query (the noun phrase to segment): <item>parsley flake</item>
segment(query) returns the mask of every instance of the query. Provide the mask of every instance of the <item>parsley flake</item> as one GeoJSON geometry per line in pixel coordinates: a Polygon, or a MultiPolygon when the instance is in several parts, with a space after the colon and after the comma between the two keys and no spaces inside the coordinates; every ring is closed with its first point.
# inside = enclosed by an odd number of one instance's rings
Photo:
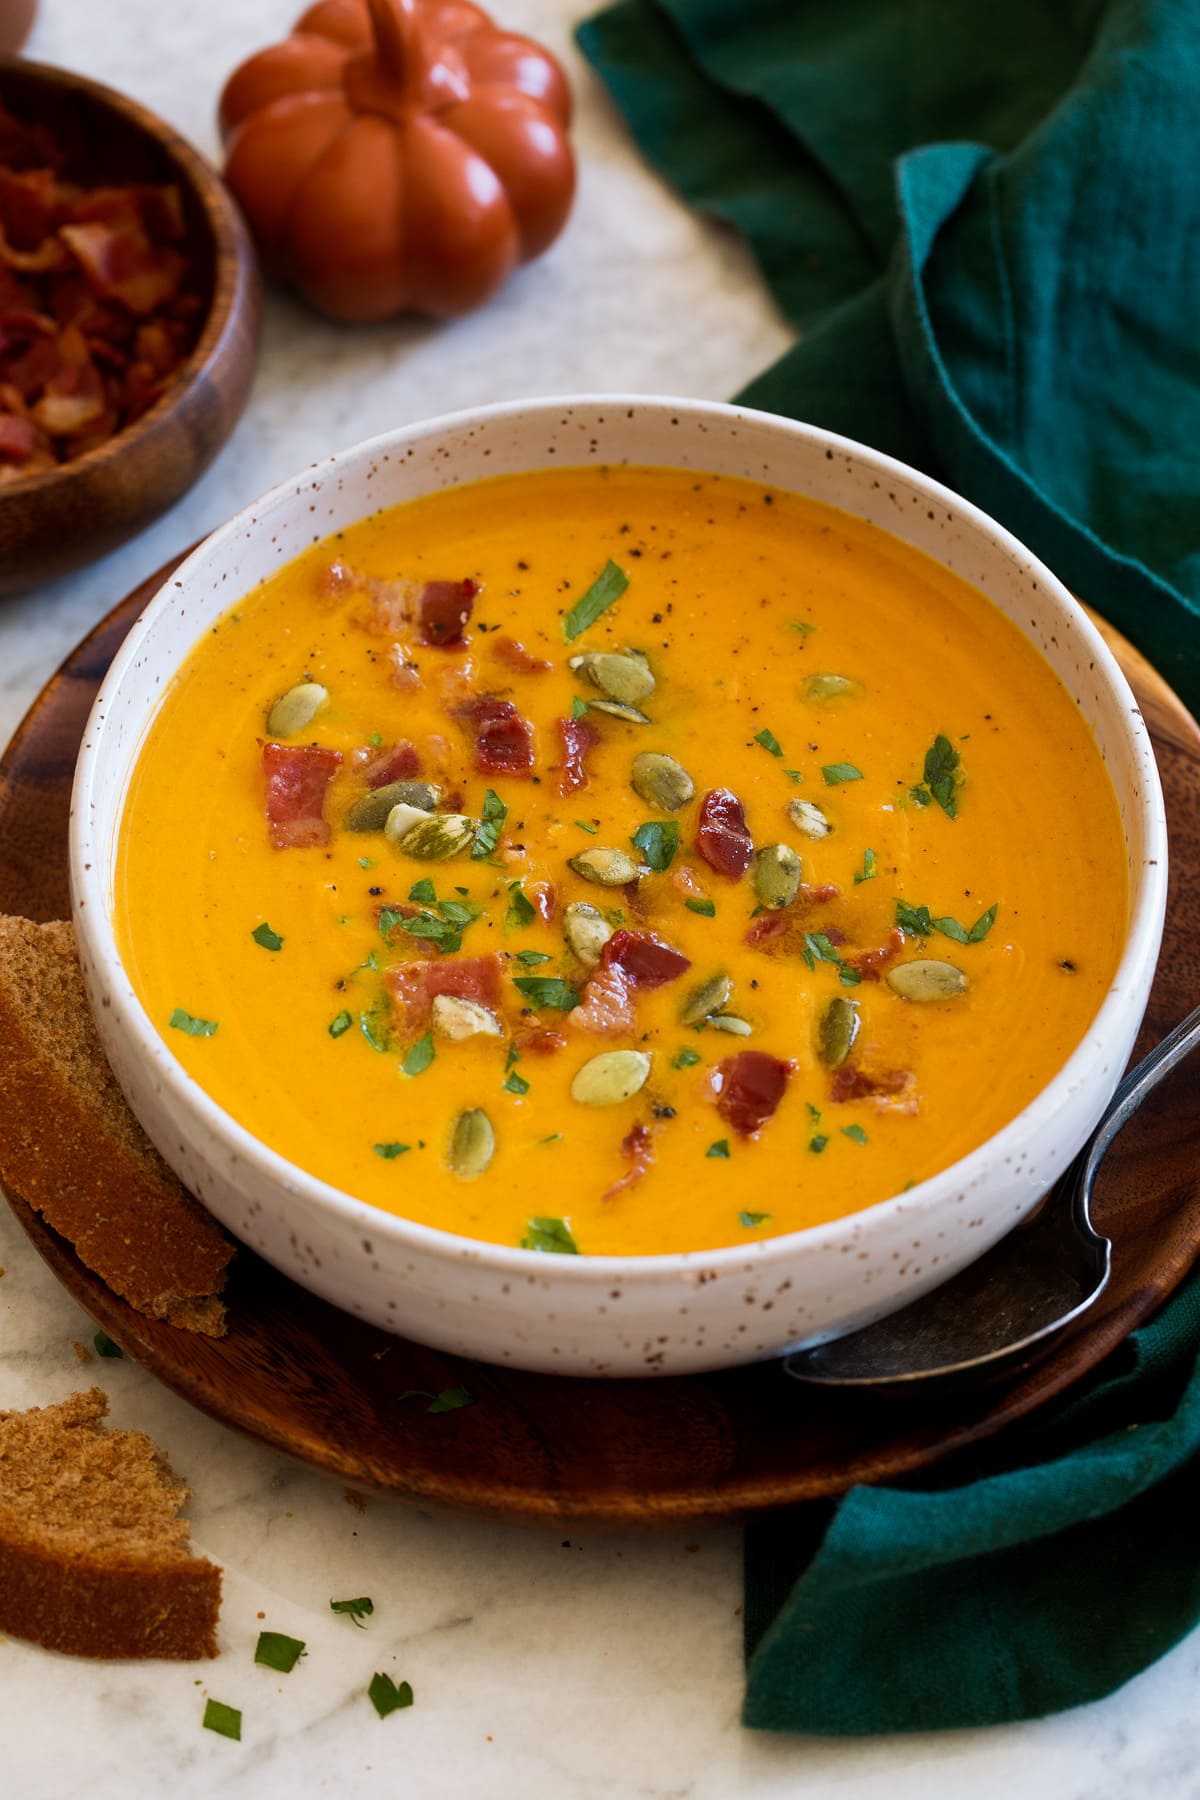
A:
{"type": "Polygon", "coordinates": [[[350,1029],[353,1021],[351,1013],[347,1010],[343,1010],[333,1019],[328,1027],[328,1033],[332,1038],[337,1039],[350,1029]]]}
{"type": "Polygon", "coordinates": [[[610,558],[600,574],[584,594],[569,610],[562,622],[563,641],[571,643],[584,631],[593,625],[602,615],[623,593],[628,585],[628,576],[610,558]]]}
{"type": "Polygon", "coordinates": [[[946,735],[939,734],[925,756],[923,770],[923,782],[909,789],[910,796],[918,805],[925,807],[935,802],[953,821],[957,816],[957,791],[965,779],[961,766],[961,758],[946,735]]]}
{"type": "Polygon", "coordinates": [[[518,1096],[523,1096],[529,1091],[530,1083],[513,1069],[502,1085],[504,1090],[518,1096]]]}
{"type": "Polygon", "coordinates": [[[207,1699],[202,1724],[204,1729],[210,1730],[235,1741],[241,1741],[242,1712],[212,1699],[207,1699]]]}
{"type": "Polygon", "coordinates": [[[570,1011],[579,1004],[579,996],[575,989],[560,978],[530,976],[532,977],[514,977],[514,984],[534,1008],[546,1008],[564,1011],[570,1011]]]}
{"type": "Polygon", "coordinates": [[[702,1060],[698,1052],[691,1048],[685,1046],[678,1051],[673,1059],[671,1066],[675,1069],[683,1069],[694,1066],[702,1060]]]}
{"type": "Polygon", "coordinates": [[[374,1610],[372,1598],[362,1597],[330,1601],[330,1607],[333,1612],[348,1615],[354,1624],[361,1629],[366,1629],[362,1622],[364,1617],[371,1615],[374,1610]]]}
{"type": "Polygon", "coordinates": [[[927,938],[935,931],[957,943],[965,945],[979,943],[989,934],[998,912],[998,902],[994,904],[981,915],[969,929],[952,916],[947,915],[935,919],[927,906],[914,906],[898,897],[896,901],[896,925],[909,937],[927,938]]]}
{"type": "Polygon", "coordinates": [[[808,1149],[815,1154],[819,1154],[824,1151],[828,1143],[828,1136],[818,1134],[813,1136],[809,1141],[808,1149]]]}
{"type": "Polygon", "coordinates": [[[429,1068],[435,1058],[435,1046],[432,1032],[428,1031],[413,1044],[407,1053],[401,1065],[401,1072],[408,1077],[415,1077],[429,1068]]]}
{"type": "Polygon", "coordinates": [[[412,1706],[414,1700],[413,1689],[406,1680],[397,1685],[387,1673],[375,1672],[366,1692],[381,1720],[394,1711],[412,1706]]]}
{"type": "Polygon", "coordinates": [[[473,1403],[473,1396],[465,1386],[458,1386],[444,1389],[435,1395],[431,1390],[415,1389],[405,1390],[398,1397],[401,1402],[414,1397],[420,1397],[428,1399],[430,1403],[425,1410],[427,1414],[441,1414],[460,1409],[473,1403]]]}
{"type": "Polygon", "coordinates": [[[842,985],[856,986],[861,983],[862,977],[858,970],[847,964],[842,960],[837,950],[825,933],[805,933],[805,948],[800,952],[810,969],[815,969],[818,959],[837,968],[842,985]]]}
{"type": "Polygon", "coordinates": [[[218,1029],[218,1022],[203,1019],[192,1015],[182,1008],[178,1007],[172,1013],[168,1022],[170,1027],[179,1030],[192,1037],[212,1037],[218,1029]]]}
{"type": "Polygon", "coordinates": [[[423,905],[431,905],[436,904],[436,890],[433,880],[429,878],[423,878],[414,883],[409,892],[408,899],[423,905]]]}
{"type": "Polygon", "coordinates": [[[524,893],[522,880],[518,879],[508,883],[509,904],[505,916],[505,928],[511,930],[526,928],[536,920],[536,910],[524,893]]]}
{"type": "Polygon", "coordinates": [[[385,995],[380,994],[371,1007],[360,1015],[360,1029],[365,1039],[377,1053],[385,1053],[390,1048],[391,1040],[390,1024],[391,1010],[385,995]]]}
{"type": "Polygon", "coordinates": [[[862,771],[855,765],[851,763],[836,763],[829,765],[823,765],[821,771],[826,784],[832,786],[863,779],[862,771]]]}
{"type": "Polygon", "coordinates": [[[639,826],[631,838],[632,845],[639,850],[650,869],[655,872],[663,872],[668,869],[678,850],[680,833],[678,821],[648,821],[639,826]]]}
{"type": "Polygon", "coordinates": [[[527,1221],[527,1231],[520,1241],[520,1248],[542,1253],[578,1254],[578,1248],[567,1222],[560,1218],[543,1216],[531,1218],[527,1221]]]}
{"type": "Polygon", "coordinates": [[[570,705],[570,714],[573,719],[578,719],[583,717],[587,713],[588,709],[587,703],[580,697],[576,696],[572,698],[570,705]]]}
{"type": "Polygon", "coordinates": [[[842,1134],[861,1145],[867,1144],[868,1140],[867,1134],[861,1125],[853,1124],[842,1128],[842,1134]]]}
{"type": "Polygon", "coordinates": [[[782,758],[783,752],[781,745],[769,728],[765,727],[754,735],[754,741],[775,757],[782,758]]]}
{"type": "Polygon", "coordinates": [[[409,1151],[411,1147],[409,1144],[397,1141],[378,1143],[373,1145],[374,1152],[384,1160],[392,1160],[409,1151]]]}
{"type": "Polygon", "coordinates": [[[482,809],[481,822],[476,831],[470,854],[472,860],[483,860],[494,854],[507,816],[508,807],[490,787],[486,791],[482,809]]]}
{"type": "Polygon", "coordinates": [[[705,917],[716,917],[715,903],[709,899],[702,899],[686,898],[685,905],[688,910],[705,917]]]}
{"type": "Polygon", "coordinates": [[[547,953],[527,949],[516,953],[516,960],[528,967],[536,966],[552,959],[547,953]]]}
{"type": "Polygon", "coordinates": [[[254,1662],[282,1673],[291,1673],[301,1656],[305,1653],[306,1646],[304,1642],[288,1635],[263,1630],[259,1635],[254,1656],[254,1662]]]}
{"type": "Polygon", "coordinates": [[[592,836],[598,834],[598,825],[578,818],[574,820],[576,826],[592,836]]]}
{"type": "Polygon", "coordinates": [[[729,1143],[727,1139],[721,1139],[711,1144],[705,1152],[706,1158],[729,1159],[730,1155],[729,1143]]]}
{"type": "Polygon", "coordinates": [[[103,1358],[110,1359],[124,1359],[124,1353],[120,1346],[113,1341],[101,1328],[94,1333],[93,1343],[97,1354],[103,1358]]]}
{"type": "Polygon", "coordinates": [[[876,852],[868,847],[864,852],[862,869],[854,873],[853,878],[854,884],[858,885],[875,878],[877,874],[878,861],[876,852]]]}
{"type": "Polygon", "coordinates": [[[252,931],[251,936],[258,945],[268,951],[276,952],[280,950],[285,940],[270,927],[269,923],[264,921],[252,931]]]}
{"type": "Polygon", "coordinates": [[[773,1215],[769,1213],[757,1213],[742,1211],[739,1215],[739,1222],[744,1228],[752,1229],[772,1219],[773,1215]]]}

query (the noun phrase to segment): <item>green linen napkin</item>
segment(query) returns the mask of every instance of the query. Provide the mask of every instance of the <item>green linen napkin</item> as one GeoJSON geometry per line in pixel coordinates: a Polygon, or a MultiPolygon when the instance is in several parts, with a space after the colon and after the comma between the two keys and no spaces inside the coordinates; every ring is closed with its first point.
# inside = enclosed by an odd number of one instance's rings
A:
{"type": "MultiPolygon", "coordinates": [[[[802,341],[740,398],[847,433],[933,473],[998,517],[1139,645],[1196,710],[1200,692],[1200,0],[689,0],[624,0],[578,33],[644,151],[691,203],[740,227],[802,341]]],[[[1107,1693],[1166,1650],[1200,1619],[1200,1564],[1194,1524],[1200,1492],[1200,1276],[1131,1341],[1082,1397],[922,1482],[852,1492],[834,1506],[804,1509],[746,1533],[747,1724],[766,1729],[853,1734],[994,1723],[1048,1713],[1107,1693]]]]}

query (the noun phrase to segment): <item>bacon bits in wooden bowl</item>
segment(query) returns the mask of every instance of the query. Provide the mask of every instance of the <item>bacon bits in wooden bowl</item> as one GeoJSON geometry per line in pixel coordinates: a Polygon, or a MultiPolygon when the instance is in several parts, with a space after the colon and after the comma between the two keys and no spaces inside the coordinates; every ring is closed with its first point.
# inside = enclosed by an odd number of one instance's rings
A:
{"type": "Polygon", "coordinates": [[[233,427],[247,396],[257,347],[260,290],[252,249],[236,207],[214,172],[171,128],[125,97],[84,78],[45,66],[0,57],[0,595],[20,592],[95,559],[135,533],[180,497],[206,467],[233,427]]]}

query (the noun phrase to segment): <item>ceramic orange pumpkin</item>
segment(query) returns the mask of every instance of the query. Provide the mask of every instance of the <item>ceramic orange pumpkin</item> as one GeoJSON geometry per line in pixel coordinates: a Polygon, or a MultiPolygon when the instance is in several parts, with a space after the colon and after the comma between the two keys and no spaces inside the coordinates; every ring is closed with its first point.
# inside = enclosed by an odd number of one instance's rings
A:
{"type": "Polygon", "coordinates": [[[227,147],[226,179],[247,216],[269,275],[296,287],[316,308],[341,321],[377,321],[407,310],[447,317],[476,307],[497,290],[516,265],[540,254],[562,230],[574,194],[574,163],[567,137],[571,95],[556,59],[531,41],[502,31],[470,0],[321,0],[301,16],[290,38],[251,57],[229,79],[220,102],[220,125],[227,147]]]}

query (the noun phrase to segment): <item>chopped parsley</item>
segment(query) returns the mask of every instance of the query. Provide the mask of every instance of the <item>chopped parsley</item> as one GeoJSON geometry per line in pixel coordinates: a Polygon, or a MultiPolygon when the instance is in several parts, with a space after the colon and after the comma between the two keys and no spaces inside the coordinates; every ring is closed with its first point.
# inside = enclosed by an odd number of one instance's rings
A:
{"type": "Polygon", "coordinates": [[[536,966],[552,959],[547,953],[526,949],[516,953],[516,960],[528,967],[536,966]]]}
{"type": "Polygon", "coordinates": [[[576,826],[591,835],[596,835],[599,829],[597,824],[578,818],[574,820],[576,826]]]}
{"type": "Polygon", "coordinates": [[[852,1124],[842,1128],[842,1134],[853,1141],[861,1145],[866,1145],[868,1141],[867,1134],[860,1124],[852,1124]]]}
{"type": "Polygon", "coordinates": [[[875,878],[877,874],[878,860],[876,852],[872,848],[868,848],[864,851],[862,871],[855,871],[853,878],[854,884],[858,885],[875,878]]]}
{"type": "Polygon", "coordinates": [[[370,869],[373,865],[373,860],[369,857],[365,856],[361,856],[358,860],[360,868],[365,871],[370,869]]]}
{"type": "Polygon", "coordinates": [[[410,1150],[411,1146],[406,1143],[398,1141],[378,1143],[373,1145],[374,1152],[384,1160],[393,1160],[410,1150]]]}
{"type": "Polygon", "coordinates": [[[569,609],[562,622],[563,641],[570,643],[596,622],[602,615],[623,593],[628,585],[628,577],[610,558],[598,577],[576,603],[569,609]]]}
{"type": "Polygon", "coordinates": [[[650,869],[655,872],[663,872],[668,869],[678,850],[680,833],[678,821],[648,821],[639,826],[631,838],[632,845],[639,850],[650,869]]]}
{"type": "Polygon", "coordinates": [[[570,708],[570,714],[573,719],[578,719],[583,717],[587,713],[588,709],[587,703],[581,697],[575,696],[571,699],[570,708]]]}
{"type": "Polygon", "coordinates": [[[729,1159],[730,1155],[729,1143],[727,1139],[714,1141],[705,1152],[706,1158],[729,1159]]]}
{"type": "Polygon", "coordinates": [[[212,1037],[218,1029],[218,1023],[191,1015],[185,1009],[177,1007],[171,1015],[168,1023],[170,1027],[179,1030],[192,1037],[212,1037]]]}
{"type": "Polygon", "coordinates": [[[989,934],[998,912],[998,903],[994,903],[968,929],[952,916],[933,918],[927,906],[914,906],[898,898],[896,904],[896,925],[909,937],[927,938],[935,931],[962,945],[979,943],[989,934]]]}
{"type": "Polygon", "coordinates": [[[393,1712],[411,1706],[414,1700],[413,1689],[406,1680],[397,1685],[387,1673],[375,1672],[368,1688],[368,1695],[381,1720],[393,1712]]]}
{"type": "Polygon", "coordinates": [[[236,1741],[241,1741],[242,1712],[210,1698],[206,1702],[205,1710],[202,1723],[204,1728],[236,1741]]]}
{"type": "Polygon", "coordinates": [[[526,1234],[520,1241],[520,1248],[543,1253],[578,1254],[578,1248],[567,1222],[560,1218],[542,1216],[528,1219],[526,1234]]]}
{"type": "Polygon", "coordinates": [[[328,1028],[328,1033],[332,1038],[337,1039],[350,1029],[353,1021],[351,1013],[347,1010],[343,1010],[332,1020],[328,1028]]]}
{"type": "Polygon", "coordinates": [[[356,1626],[365,1629],[362,1622],[365,1617],[371,1615],[374,1610],[372,1598],[366,1596],[339,1600],[330,1600],[330,1607],[333,1612],[348,1615],[356,1626]]]}
{"type": "Polygon", "coordinates": [[[494,854],[507,816],[508,807],[490,787],[485,793],[480,824],[476,831],[470,854],[472,860],[484,860],[494,854]]]}
{"type": "Polygon", "coordinates": [[[782,758],[783,752],[781,745],[769,728],[765,727],[754,735],[754,741],[775,757],[782,758]]]}
{"type": "Polygon", "coordinates": [[[819,1154],[824,1151],[828,1143],[828,1136],[818,1134],[810,1138],[808,1147],[810,1151],[815,1154],[819,1154]]]}
{"type": "Polygon", "coordinates": [[[282,1673],[291,1673],[307,1647],[304,1642],[288,1635],[263,1630],[259,1635],[254,1656],[254,1662],[282,1673]]]}
{"type": "Polygon", "coordinates": [[[752,1229],[772,1219],[773,1215],[769,1213],[758,1213],[743,1211],[739,1213],[739,1222],[743,1228],[752,1229]]]}
{"type": "Polygon", "coordinates": [[[671,1066],[675,1069],[683,1069],[694,1066],[702,1060],[698,1052],[691,1048],[685,1046],[678,1051],[672,1060],[671,1066]]]}
{"type": "Polygon", "coordinates": [[[391,1040],[390,1022],[391,1012],[386,996],[381,993],[371,1007],[360,1015],[360,1028],[365,1039],[376,1052],[383,1054],[390,1048],[391,1040]]]}
{"type": "Polygon", "coordinates": [[[575,989],[560,978],[530,976],[514,978],[514,984],[533,1008],[545,1008],[569,1011],[579,1004],[579,996],[575,989]]]}
{"type": "Polygon", "coordinates": [[[414,938],[435,945],[441,954],[453,954],[461,949],[463,932],[485,910],[479,903],[461,899],[438,900],[432,881],[426,880],[416,883],[409,898],[418,897],[423,903],[422,910],[414,916],[408,916],[399,908],[387,906],[380,909],[379,930],[388,943],[397,929],[414,938]]]}
{"type": "Polygon", "coordinates": [[[113,1341],[102,1329],[98,1329],[94,1335],[93,1342],[97,1354],[103,1358],[110,1359],[124,1359],[124,1353],[120,1346],[113,1341]]]}
{"type": "Polygon", "coordinates": [[[534,922],[537,916],[535,908],[524,893],[522,880],[518,879],[508,883],[509,902],[505,916],[505,928],[511,930],[526,928],[534,922]]]}
{"type": "Polygon", "coordinates": [[[940,733],[924,757],[923,782],[908,789],[910,796],[916,804],[926,807],[935,802],[953,821],[957,816],[957,791],[965,778],[960,766],[962,758],[945,735],[940,733]]]}
{"type": "Polygon", "coordinates": [[[436,890],[433,880],[429,878],[423,878],[414,883],[409,892],[408,899],[423,905],[431,905],[436,904],[436,890]]]}
{"type": "Polygon", "coordinates": [[[789,619],[786,623],[786,629],[794,633],[805,635],[815,631],[816,627],[811,623],[795,619],[789,619]]]}
{"type": "Polygon", "coordinates": [[[454,1387],[446,1388],[435,1394],[430,1390],[412,1389],[403,1391],[398,1397],[401,1402],[414,1397],[427,1398],[431,1403],[424,1409],[428,1415],[442,1414],[461,1409],[473,1403],[473,1396],[465,1386],[459,1385],[454,1387]]]}
{"type": "Polygon", "coordinates": [[[805,948],[800,952],[809,968],[814,970],[818,960],[836,967],[843,985],[858,986],[863,978],[860,973],[842,960],[837,950],[825,933],[805,933],[805,948]]]}
{"type": "Polygon", "coordinates": [[[851,763],[836,763],[829,765],[823,765],[821,771],[826,784],[832,786],[863,779],[862,771],[855,765],[851,763]]]}
{"type": "Polygon", "coordinates": [[[408,1077],[414,1077],[427,1070],[435,1059],[435,1047],[432,1032],[428,1031],[413,1044],[407,1053],[401,1065],[401,1072],[408,1077]]]}
{"type": "Polygon", "coordinates": [[[709,899],[686,898],[685,905],[688,910],[705,917],[716,917],[715,903],[709,899]]]}
{"type": "Polygon", "coordinates": [[[275,932],[266,921],[254,929],[251,935],[253,939],[258,945],[266,950],[276,952],[282,948],[285,939],[275,932]]]}
{"type": "Polygon", "coordinates": [[[523,1096],[529,1091],[530,1083],[514,1069],[509,1074],[503,1084],[503,1090],[518,1096],[523,1096]]]}

